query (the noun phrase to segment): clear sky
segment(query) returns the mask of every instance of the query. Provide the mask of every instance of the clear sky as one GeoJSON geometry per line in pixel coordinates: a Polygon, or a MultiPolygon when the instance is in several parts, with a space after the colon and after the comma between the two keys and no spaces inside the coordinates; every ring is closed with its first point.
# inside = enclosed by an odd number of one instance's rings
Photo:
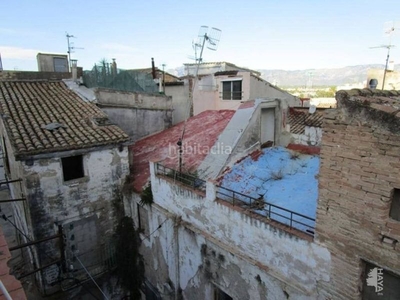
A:
{"type": "MultiPolygon", "coordinates": [[[[386,48],[372,49],[368,47],[390,44],[389,38],[384,36],[384,23],[390,21],[400,21],[400,0],[334,0],[275,0],[219,1],[201,0],[193,1],[116,0],[112,1],[98,0],[51,0],[0,0],[0,51],[4,70],[37,70],[36,54],[40,52],[47,53],[67,53],[66,31],[76,37],[71,39],[74,47],[84,48],[75,50],[71,57],[78,59],[78,65],[88,69],[105,57],[109,61],[115,57],[119,68],[142,68],[151,66],[151,56],[155,59],[156,66],[166,65],[167,70],[192,62],[188,56],[194,56],[192,41],[197,36],[201,24],[222,29],[221,40],[217,51],[204,50],[203,61],[227,61],[237,65],[254,69],[283,69],[287,70],[329,68],[375,63],[385,64],[386,48]]],[[[391,49],[390,59],[400,64],[400,34],[393,36],[391,43],[397,46],[391,49]]],[[[393,32],[400,33],[400,28],[393,32]]]]}

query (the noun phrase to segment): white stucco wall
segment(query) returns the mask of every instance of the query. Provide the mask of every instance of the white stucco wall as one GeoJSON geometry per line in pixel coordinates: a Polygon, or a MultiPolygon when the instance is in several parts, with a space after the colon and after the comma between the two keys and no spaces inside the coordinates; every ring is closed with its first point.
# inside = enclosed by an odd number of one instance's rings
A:
{"type": "MultiPolygon", "coordinates": [[[[151,211],[160,216],[151,218],[150,232],[156,229],[165,218],[180,219],[179,224],[193,232],[192,238],[179,234],[179,258],[171,259],[171,254],[163,253],[166,265],[174,264],[174,268],[179,271],[179,284],[184,291],[195,290],[200,286],[206,289],[206,282],[210,282],[228,291],[230,295],[235,295],[234,299],[245,299],[240,297],[242,288],[249,292],[249,299],[260,299],[260,290],[254,287],[254,275],[259,273],[267,290],[269,299],[282,299],[283,289],[292,299],[313,299],[318,298],[318,291],[317,281],[329,281],[330,257],[328,250],[310,241],[299,238],[244,214],[225,205],[215,201],[214,185],[210,181],[207,185],[206,198],[201,196],[166,179],[155,176],[152,163],[151,174],[153,197],[159,212],[151,211]],[[223,255],[226,259],[223,264],[226,270],[228,265],[238,271],[229,273],[230,279],[214,275],[206,281],[199,270],[205,267],[204,252],[200,249],[204,243],[223,255]],[[231,280],[238,280],[236,284],[232,284],[231,280]],[[246,283],[250,283],[250,289],[246,283]]],[[[147,246],[153,249],[152,245],[160,243],[161,249],[168,249],[172,247],[169,243],[173,240],[174,230],[177,226],[163,226],[150,239],[147,246]]],[[[217,263],[211,262],[209,271],[214,274],[217,263]]],[[[171,273],[168,277],[177,285],[178,281],[173,279],[177,276],[171,273]]]]}
{"type": "Polygon", "coordinates": [[[320,146],[321,144],[322,132],[322,128],[316,127],[305,126],[305,130],[304,134],[291,134],[292,138],[292,143],[296,144],[312,146],[320,146]]]}
{"type": "Polygon", "coordinates": [[[254,76],[250,76],[249,80],[250,82],[250,99],[253,99],[262,97],[266,97],[280,99],[286,101],[289,106],[292,107],[301,106],[301,101],[296,97],[292,95],[285,91],[279,89],[268,82],[254,76]]]}
{"type": "Polygon", "coordinates": [[[300,100],[287,92],[273,86],[270,83],[252,75],[247,71],[239,72],[235,76],[221,75],[216,77],[212,74],[205,77],[198,82],[200,87],[202,81],[206,81],[210,78],[215,78],[215,88],[206,90],[198,87],[198,86],[195,87],[193,100],[194,106],[194,116],[206,110],[221,110],[226,109],[233,110],[237,110],[243,102],[260,98],[279,99],[287,102],[288,106],[294,107],[297,106],[301,106],[300,100]],[[232,78],[242,78],[242,100],[222,100],[222,82],[232,78]]]}

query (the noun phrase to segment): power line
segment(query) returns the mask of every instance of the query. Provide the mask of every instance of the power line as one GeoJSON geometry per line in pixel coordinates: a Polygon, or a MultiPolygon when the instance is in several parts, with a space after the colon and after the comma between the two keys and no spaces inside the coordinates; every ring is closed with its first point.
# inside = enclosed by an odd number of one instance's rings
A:
{"type": "Polygon", "coordinates": [[[149,234],[150,235],[145,236],[145,238],[140,241],[142,241],[147,238],[148,238],[158,230],[159,230],[166,221],[168,221],[168,218],[166,218],[154,231],[149,234]]]}
{"type": "Polygon", "coordinates": [[[86,268],[79,258],[72,252],[72,255],[76,258],[90,278],[102,294],[106,300],[110,300],[109,299],[101,289],[95,280],[90,273],[86,268]]]}

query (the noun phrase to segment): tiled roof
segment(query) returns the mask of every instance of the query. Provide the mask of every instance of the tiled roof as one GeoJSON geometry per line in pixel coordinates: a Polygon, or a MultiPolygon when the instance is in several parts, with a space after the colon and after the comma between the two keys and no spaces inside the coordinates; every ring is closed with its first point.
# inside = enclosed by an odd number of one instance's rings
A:
{"type": "Polygon", "coordinates": [[[118,126],[109,124],[108,117],[95,105],[84,101],[72,91],[61,81],[0,81],[0,112],[11,142],[14,146],[16,158],[20,158],[26,155],[32,155],[44,153],[77,149],[99,146],[127,141],[129,137],[118,126]],[[52,130],[46,129],[46,125],[50,127],[59,127],[52,130]]]}
{"type": "MultiPolygon", "coordinates": [[[[177,142],[181,137],[184,121],[174,126],[159,133],[140,140],[133,145],[129,147],[130,154],[132,158],[131,173],[131,177],[133,181],[133,187],[135,191],[140,192],[148,180],[150,175],[149,168],[149,161],[154,161],[161,162],[164,166],[178,170],[177,142]]],[[[185,133],[183,141],[183,172],[192,172],[196,170],[214,145],[218,137],[228,124],[235,112],[230,110],[221,110],[219,111],[205,111],[187,120],[185,128],[185,133]]]]}
{"type": "Polygon", "coordinates": [[[289,116],[290,132],[296,134],[303,134],[305,129],[305,126],[316,127],[322,127],[323,116],[321,112],[317,111],[312,114],[311,115],[308,111],[308,107],[307,109],[298,109],[290,108],[289,112],[289,116]]]}

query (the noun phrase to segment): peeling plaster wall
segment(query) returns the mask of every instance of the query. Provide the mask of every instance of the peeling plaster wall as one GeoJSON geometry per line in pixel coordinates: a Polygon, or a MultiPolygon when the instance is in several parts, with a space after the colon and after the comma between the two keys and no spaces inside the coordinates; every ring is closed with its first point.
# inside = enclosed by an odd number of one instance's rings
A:
{"type": "Polygon", "coordinates": [[[172,106],[173,110],[172,115],[172,125],[174,125],[185,120],[188,115],[188,105],[190,100],[189,97],[189,85],[186,79],[184,85],[165,85],[165,94],[172,97],[172,106]]]}
{"type": "MultiPolygon", "coordinates": [[[[35,240],[57,234],[57,225],[63,225],[66,233],[71,232],[75,229],[74,239],[67,233],[67,259],[72,257],[71,248],[73,244],[83,262],[99,251],[103,244],[107,242],[113,230],[114,223],[114,213],[112,201],[118,197],[114,190],[120,187],[129,173],[128,156],[128,150],[126,146],[120,151],[115,148],[90,152],[83,155],[83,161],[85,177],[65,182],[63,180],[61,157],[32,160],[32,163],[23,163],[27,202],[28,202],[33,231],[35,240]],[[93,253],[88,255],[90,248],[93,253]]],[[[49,263],[51,259],[59,257],[58,242],[53,240],[39,244],[38,248],[41,255],[40,260],[42,264],[49,263]]],[[[48,284],[52,282],[58,277],[58,268],[54,267],[45,269],[45,276],[48,284]]]]}
{"type": "Polygon", "coordinates": [[[322,133],[322,128],[316,127],[305,126],[305,130],[304,134],[291,134],[291,143],[303,145],[314,146],[319,146],[321,145],[322,133]]]}
{"type": "MultiPolygon", "coordinates": [[[[207,196],[204,197],[166,179],[154,176],[153,165],[151,164],[152,175],[151,175],[153,195],[155,203],[149,211],[149,231],[154,232],[148,240],[143,243],[143,250],[147,264],[146,275],[152,279],[153,284],[171,281],[175,290],[181,288],[184,299],[210,299],[215,285],[236,299],[279,299],[287,294],[294,299],[318,299],[318,287],[320,281],[329,281],[330,261],[330,254],[327,249],[307,240],[301,239],[282,230],[260,221],[215,201],[215,190],[211,183],[207,184],[207,196]],[[161,223],[161,228],[157,229],[161,223]]],[[[158,285],[159,291],[163,291],[164,287],[158,285]]]]}

